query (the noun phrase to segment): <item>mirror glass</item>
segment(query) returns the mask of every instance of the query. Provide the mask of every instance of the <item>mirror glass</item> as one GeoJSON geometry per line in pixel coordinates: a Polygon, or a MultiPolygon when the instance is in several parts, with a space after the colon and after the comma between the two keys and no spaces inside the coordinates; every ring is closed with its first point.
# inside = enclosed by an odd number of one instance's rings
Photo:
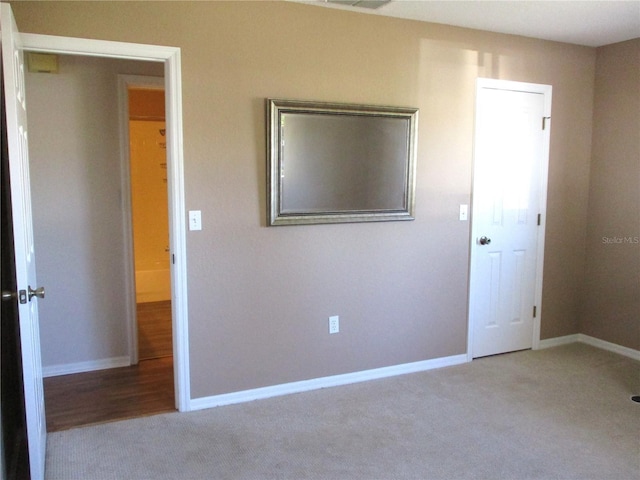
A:
{"type": "Polygon", "coordinates": [[[271,225],[401,220],[413,220],[415,154],[415,135],[418,113],[416,109],[276,100],[269,100],[270,131],[269,178],[269,217],[271,225]]]}

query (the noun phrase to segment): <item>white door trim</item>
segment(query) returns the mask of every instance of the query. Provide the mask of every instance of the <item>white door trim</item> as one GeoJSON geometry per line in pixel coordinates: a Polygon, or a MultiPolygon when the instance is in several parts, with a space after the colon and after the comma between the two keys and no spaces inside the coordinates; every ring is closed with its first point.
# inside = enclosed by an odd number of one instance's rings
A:
{"type": "MultiPolygon", "coordinates": [[[[552,85],[548,85],[482,78],[478,78],[476,82],[476,125],[478,121],[477,97],[481,89],[493,89],[543,94],[544,106],[545,128],[543,132],[543,149],[540,180],[540,200],[539,211],[541,215],[540,225],[538,229],[535,293],[535,304],[537,308],[536,315],[533,320],[533,335],[532,348],[535,350],[540,348],[540,330],[542,314],[542,296],[546,222],[548,181],[548,172],[550,137],[551,115],[552,85]]],[[[473,361],[473,325],[471,325],[471,314],[468,310],[468,328],[467,361],[473,361]]],[[[471,255],[473,244],[472,234],[473,224],[470,227],[470,236],[469,259],[471,260],[471,255]]],[[[473,223],[473,187],[472,185],[472,209],[471,218],[473,223]]],[[[471,292],[469,291],[467,300],[471,300],[471,292]]],[[[472,267],[469,260],[469,269],[472,267]]],[[[468,271],[470,279],[471,270],[468,271]]]]}
{"type": "Polygon", "coordinates": [[[129,337],[129,357],[131,365],[136,365],[139,361],[135,274],[133,232],[130,161],[129,122],[128,88],[132,86],[150,88],[164,89],[164,78],[138,75],[123,75],[118,75],[118,90],[120,141],[120,161],[123,221],[124,245],[124,262],[125,276],[127,321],[129,337]]]}
{"type": "Polygon", "coordinates": [[[176,407],[179,411],[187,411],[191,410],[188,322],[186,255],[186,227],[184,191],[184,164],[182,131],[181,72],[181,53],[179,48],[97,40],[33,34],[22,34],[23,48],[28,51],[160,62],[164,62],[167,141],[170,247],[173,260],[171,270],[173,327],[174,380],[176,407]]]}

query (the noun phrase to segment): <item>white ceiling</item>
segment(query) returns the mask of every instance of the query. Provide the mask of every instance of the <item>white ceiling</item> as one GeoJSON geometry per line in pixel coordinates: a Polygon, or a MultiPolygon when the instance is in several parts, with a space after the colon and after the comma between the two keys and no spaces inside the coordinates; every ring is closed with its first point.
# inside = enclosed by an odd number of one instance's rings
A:
{"type": "Polygon", "coordinates": [[[595,47],[640,37],[640,0],[608,1],[593,0],[581,1],[573,0],[569,1],[551,0],[542,1],[446,0],[395,0],[375,10],[357,7],[330,4],[325,0],[298,0],[304,3],[380,15],[404,18],[543,39],[595,47]]]}

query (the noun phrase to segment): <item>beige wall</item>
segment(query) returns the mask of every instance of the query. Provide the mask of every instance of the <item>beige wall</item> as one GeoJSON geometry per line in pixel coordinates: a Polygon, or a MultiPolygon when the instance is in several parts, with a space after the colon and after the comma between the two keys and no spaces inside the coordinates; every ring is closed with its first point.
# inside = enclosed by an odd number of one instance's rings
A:
{"type": "Polygon", "coordinates": [[[203,231],[187,233],[191,382],[193,398],[464,353],[467,339],[469,223],[457,220],[459,203],[470,203],[473,142],[475,79],[479,76],[554,85],[544,292],[542,310],[542,338],[578,333],[580,281],[584,263],[595,59],[595,49],[284,2],[113,2],[13,2],[19,28],[28,32],[178,46],[182,51],[186,208],[202,210],[203,231]],[[267,97],[419,107],[420,114],[415,222],[405,222],[281,227],[266,227],[266,146],[265,101],[267,97]],[[327,317],[341,315],[341,334],[328,336],[327,317]]]}
{"type": "Polygon", "coordinates": [[[581,331],[586,334],[634,349],[640,349],[640,39],[597,48],[594,107],[593,155],[591,168],[585,285],[581,318],[581,331]]]}

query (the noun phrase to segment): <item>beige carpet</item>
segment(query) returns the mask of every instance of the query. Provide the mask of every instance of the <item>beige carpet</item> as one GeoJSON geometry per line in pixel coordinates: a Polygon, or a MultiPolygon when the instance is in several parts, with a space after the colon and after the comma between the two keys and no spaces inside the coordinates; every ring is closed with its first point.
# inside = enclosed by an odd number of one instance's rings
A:
{"type": "Polygon", "coordinates": [[[640,404],[630,401],[631,394],[640,394],[640,363],[581,343],[537,351],[528,351],[476,360],[468,364],[404,376],[189,413],[173,413],[53,433],[48,436],[46,479],[507,479],[612,479],[631,480],[640,478],[640,404]]]}

